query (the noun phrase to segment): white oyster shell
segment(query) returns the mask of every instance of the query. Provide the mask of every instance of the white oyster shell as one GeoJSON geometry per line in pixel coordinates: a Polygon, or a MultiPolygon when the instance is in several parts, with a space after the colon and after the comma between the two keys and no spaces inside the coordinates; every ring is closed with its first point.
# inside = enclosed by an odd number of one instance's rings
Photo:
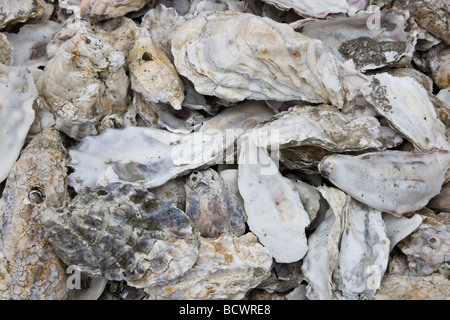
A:
{"type": "Polygon", "coordinates": [[[436,150],[427,152],[386,151],[362,154],[358,156],[342,155],[332,155],[324,158],[318,167],[323,176],[327,178],[334,184],[357,200],[362,202],[373,208],[400,216],[413,212],[425,206],[429,200],[438,194],[445,179],[445,175],[450,166],[450,152],[445,150],[436,150]]]}
{"type": "Polygon", "coordinates": [[[144,289],[151,299],[229,299],[233,300],[242,299],[249,290],[255,287],[265,278],[269,277],[273,259],[268,249],[261,245],[253,233],[249,232],[240,237],[227,235],[223,235],[213,239],[200,237],[199,257],[194,266],[182,276],[164,286],[155,286],[144,289]]]}
{"type": "Polygon", "coordinates": [[[309,250],[304,260],[302,270],[308,283],[307,292],[308,299],[371,299],[380,285],[378,281],[372,281],[372,272],[379,281],[387,267],[389,258],[389,240],[386,235],[386,230],[380,211],[371,208],[353,199],[338,189],[322,186],[318,188],[324,198],[328,201],[330,208],[327,212],[324,220],[308,238],[309,250]]]}
{"type": "Polygon", "coordinates": [[[279,148],[295,147],[300,146],[314,146],[335,152],[343,152],[368,149],[372,148],[377,149],[382,147],[382,143],[377,139],[379,135],[379,123],[377,119],[373,117],[362,117],[355,119],[349,120],[337,109],[331,106],[325,105],[312,107],[308,106],[300,107],[293,107],[289,110],[276,115],[261,124],[247,133],[255,136],[259,147],[267,147],[272,144],[271,149],[277,148],[271,140],[275,133],[278,135],[279,148]]]}
{"type": "Polygon", "coordinates": [[[244,201],[245,209],[248,218],[247,223],[251,231],[256,234],[263,245],[268,248],[276,261],[287,263],[298,261],[304,256],[308,248],[305,232],[305,228],[309,225],[310,221],[308,214],[304,209],[298,193],[290,180],[282,176],[275,163],[269,156],[267,150],[263,148],[258,148],[254,141],[250,138],[243,140],[239,157],[238,177],[239,191],[244,201]]]}
{"type": "Polygon", "coordinates": [[[28,132],[35,118],[35,112],[33,108],[33,104],[38,97],[38,93],[32,77],[29,71],[24,67],[10,67],[0,64],[0,160],[0,182],[5,180],[17,159],[24,144],[28,132]]]}
{"type": "Polygon", "coordinates": [[[190,9],[189,13],[194,14],[199,12],[212,11],[229,11],[244,12],[246,5],[245,1],[239,0],[192,0],[190,9]]]}
{"type": "Polygon", "coordinates": [[[73,11],[77,18],[82,18],[84,19],[89,18],[95,20],[103,20],[122,16],[130,12],[140,10],[149,0],[59,0],[60,7],[69,10],[73,11]]]}
{"type": "Polygon", "coordinates": [[[450,150],[450,146],[444,125],[438,118],[433,104],[429,98],[426,89],[418,83],[415,79],[408,77],[395,77],[386,73],[383,73],[372,76],[371,82],[362,86],[361,90],[366,100],[372,104],[380,114],[388,120],[390,124],[409,140],[419,150],[430,150],[436,148],[441,149],[450,150]]]}
{"type": "Polygon", "coordinates": [[[185,98],[183,84],[171,62],[161,50],[156,42],[152,39],[147,31],[141,28],[136,33],[136,40],[133,48],[129,51],[128,64],[131,76],[131,86],[133,90],[140,93],[146,101],[157,103],[160,102],[169,103],[177,110],[181,110],[181,104],[185,98]]]}
{"type": "Polygon", "coordinates": [[[309,37],[320,40],[332,47],[334,55],[342,62],[352,59],[358,70],[370,70],[393,65],[402,60],[402,64],[406,64],[411,61],[414,51],[417,38],[417,30],[412,27],[413,20],[409,18],[409,12],[395,9],[376,11],[360,11],[355,16],[349,17],[341,17],[333,19],[309,21],[305,20],[300,20],[301,25],[300,32],[309,37]],[[373,25],[374,22],[380,23],[380,25],[373,25]]]}
{"type": "Polygon", "coordinates": [[[309,16],[319,18],[325,18],[328,14],[333,13],[347,13],[350,9],[350,7],[347,0],[307,0],[303,1],[295,0],[262,0],[265,2],[275,6],[279,9],[284,10],[292,9],[299,14],[305,16],[309,16]]]}
{"type": "Polygon", "coordinates": [[[76,36],[66,42],[60,47],[56,56],[49,61],[37,84],[41,99],[49,110],[55,115],[56,121],[55,127],[73,138],[78,140],[88,135],[98,134],[98,129],[103,118],[115,114],[123,115],[128,105],[128,78],[123,67],[125,62],[123,53],[117,51],[108,43],[85,29],[80,29],[76,36]]]}
{"type": "Polygon", "coordinates": [[[231,12],[217,12],[213,13],[201,13],[177,25],[172,35],[172,51],[174,62],[178,72],[193,82],[197,91],[202,94],[215,96],[231,102],[246,100],[303,100],[315,103],[329,103],[339,108],[346,106],[353,105],[355,94],[353,87],[343,78],[343,73],[339,66],[339,62],[328,47],[319,42],[295,32],[290,26],[250,14],[231,12]]]}
{"type": "Polygon", "coordinates": [[[385,224],[386,228],[386,233],[390,241],[390,250],[392,250],[397,243],[405,238],[420,226],[423,220],[422,216],[418,214],[414,214],[411,218],[401,217],[397,217],[391,214],[383,213],[383,220],[385,224]]]}

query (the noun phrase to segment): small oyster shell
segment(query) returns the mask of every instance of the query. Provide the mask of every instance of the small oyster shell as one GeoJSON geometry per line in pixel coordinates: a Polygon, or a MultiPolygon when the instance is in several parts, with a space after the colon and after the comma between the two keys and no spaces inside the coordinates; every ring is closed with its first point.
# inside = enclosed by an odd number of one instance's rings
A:
{"type": "Polygon", "coordinates": [[[244,234],[246,226],[242,209],[235,195],[229,191],[227,186],[219,174],[212,169],[208,169],[200,171],[193,171],[190,176],[186,178],[185,191],[186,189],[186,212],[199,231],[201,236],[214,238],[224,234],[240,236],[244,234]]]}
{"type": "Polygon", "coordinates": [[[199,257],[194,266],[182,276],[166,285],[149,287],[144,289],[151,299],[228,299],[235,300],[242,299],[249,290],[255,287],[265,278],[269,277],[273,259],[267,248],[261,245],[253,233],[249,232],[240,237],[228,235],[223,235],[213,239],[200,237],[199,257]]]}
{"type": "Polygon", "coordinates": [[[428,65],[431,70],[434,81],[439,88],[442,89],[450,87],[450,45],[440,44],[431,49],[428,54],[427,61],[428,65]]]}
{"type": "Polygon", "coordinates": [[[308,214],[310,221],[313,221],[316,217],[319,211],[320,207],[320,201],[321,197],[318,190],[314,187],[300,180],[290,178],[290,180],[294,186],[295,190],[299,193],[300,199],[302,203],[305,210],[308,214]]]}
{"type": "Polygon", "coordinates": [[[382,280],[380,288],[377,293],[373,298],[375,300],[448,300],[450,294],[449,290],[450,284],[450,280],[438,273],[436,273],[426,277],[420,277],[397,275],[393,274],[387,276],[382,280]]]}
{"type": "Polygon", "coordinates": [[[39,95],[31,75],[25,67],[7,67],[0,63],[0,160],[0,182],[5,180],[17,159],[24,144],[28,132],[35,118],[35,112],[33,108],[33,104],[39,95]]]}
{"type": "Polygon", "coordinates": [[[147,31],[141,28],[136,34],[136,41],[133,48],[129,52],[129,65],[131,76],[131,86],[133,90],[142,94],[145,101],[157,103],[160,102],[169,103],[177,110],[181,110],[181,104],[185,98],[183,84],[171,62],[159,48],[157,43],[152,39],[147,31]]]}
{"type": "Polygon", "coordinates": [[[164,199],[164,201],[172,202],[176,207],[185,212],[186,212],[186,200],[185,181],[185,177],[179,177],[168,181],[164,184],[158,187],[154,188],[150,190],[156,198],[160,199],[164,199]]]}
{"type": "Polygon", "coordinates": [[[290,0],[262,0],[265,2],[275,6],[281,10],[287,10],[292,9],[298,14],[303,16],[307,16],[319,18],[325,18],[328,14],[333,13],[347,13],[350,9],[349,4],[347,0],[308,0],[304,1],[290,0]]]}
{"type": "Polygon", "coordinates": [[[320,40],[332,47],[334,55],[342,62],[352,59],[358,70],[371,70],[394,65],[402,60],[402,64],[404,65],[411,61],[414,51],[417,38],[417,28],[413,27],[415,23],[413,19],[409,19],[409,12],[395,9],[381,11],[360,11],[355,16],[323,20],[300,20],[301,27],[297,27],[301,33],[309,37],[320,40]],[[376,26],[372,25],[371,21],[379,18],[380,26],[376,26]]]}
{"type": "Polygon", "coordinates": [[[422,153],[396,151],[386,151],[362,154],[358,156],[340,155],[332,155],[324,158],[318,167],[321,173],[334,184],[357,200],[362,202],[373,208],[400,216],[413,212],[425,206],[429,200],[438,194],[445,179],[445,175],[450,166],[450,152],[445,150],[436,150],[422,153]]]}
{"type": "Polygon", "coordinates": [[[23,23],[29,20],[36,19],[40,17],[45,14],[46,3],[42,0],[23,0],[19,1],[15,0],[2,0],[1,6],[0,23],[0,30],[7,28],[19,23],[23,23]]]}
{"type": "Polygon", "coordinates": [[[403,253],[407,256],[409,269],[410,274],[414,276],[426,276],[439,271],[439,269],[443,264],[450,263],[449,250],[450,252],[450,223],[433,213],[428,213],[422,209],[419,213],[423,213],[423,221],[419,227],[398,245],[403,253]]]}
{"type": "Polygon", "coordinates": [[[422,151],[436,148],[441,149],[450,150],[450,146],[444,125],[438,118],[433,104],[429,98],[426,90],[415,80],[409,77],[395,77],[386,73],[383,73],[372,76],[371,82],[362,86],[361,90],[367,100],[375,107],[377,111],[387,119],[389,123],[410,141],[417,149],[422,151]]]}
{"type": "MultiPolygon", "coordinates": [[[[248,134],[255,135],[259,147],[267,147],[274,142],[269,140],[276,131],[279,137],[279,148],[283,148],[303,146],[310,146],[319,147],[332,152],[344,152],[368,149],[377,149],[382,147],[381,143],[377,138],[379,135],[379,123],[377,119],[373,117],[365,117],[349,120],[337,109],[331,106],[325,105],[322,105],[313,107],[309,106],[299,107],[293,107],[288,111],[277,114],[267,121],[260,124],[254,129],[250,130],[248,134]],[[299,131],[295,128],[303,128],[299,131]]],[[[271,145],[272,150],[278,147],[271,145]]]]}
{"type": "Polygon", "coordinates": [[[397,217],[391,214],[383,213],[383,220],[385,224],[387,236],[390,241],[390,252],[394,248],[397,243],[405,238],[415,230],[419,227],[423,220],[422,216],[418,214],[414,214],[411,218],[401,217],[397,217]]]}
{"type": "Polygon", "coordinates": [[[286,263],[298,261],[304,256],[308,248],[304,229],[309,225],[310,221],[308,214],[304,209],[299,196],[290,180],[282,176],[275,164],[264,148],[258,148],[251,137],[242,141],[239,158],[238,177],[239,191],[244,201],[245,209],[248,218],[247,222],[251,231],[256,234],[263,245],[268,248],[276,261],[286,263]]]}
{"type": "Polygon", "coordinates": [[[86,136],[98,134],[98,128],[104,117],[114,114],[123,115],[127,107],[129,81],[124,69],[124,55],[120,52],[116,51],[113,47],[85,29],[80,29],[76,36],[62,45],[55,57],[50,60],[37,84],[40,96],[48,109],[55,115],[56,121],[55,127],[75,139],[79,140],[86,136]]]}
{"type": "Polygon", "coordinates": [[[177,25],[172,35],[172,51],[175,65],[179,73],[191,80],[200,94],[213,95],[230,102],[235,102],[245,100],[277,100],[282,101],[303,100],[315,103],[330,103],[339,108],[353,105],[355,94],[353,87],[344,79],[343,73],[339,67],[340,62],[336,59],[329,48],[321,43],[295,32],[292,28],[285,24],[277,23],[272,20],[245,13],[229,12],[217,12],[213,13],[201,13],[177,25]]]}
{"type": "Polygon", "coordinates": [[[85,19],[87,18],[95,20],[105,20],[110,18],[119,17],[133,11],[136,11],[144,7],[149,0],[59,0],[59,6],[67,10],[72,10],[78,19],[82,18],[85,19]]]}
{"type": "Polygon", "coordinates": [[[186,214],[168,202],[156,199],[148,190],[136,188],[128,184],[114,183],[103,188],[83,189],[70,203],[58,208],[51,208],[41,213],[41,221],[46,237],[50,242],[58,256],[69,265],[73,265],[92,276],[100,276],[112,280],[125,280],[132,286],[143,287],[167,283],[188,271],[198,258],[198,232],[193,226],[186,214]]]}
{"type": "Polygon", "coordinates": [[[59,260],[50,244],[44,237],[44,231],[40,223],[40,217],[46,209],[59,206],[69,196],[65,181],[67,174],[65,163],[67,152],[63,145],[61,136],[56,129],[48,128],[35,137],[25,149],[9,175],[0,205],[1,239],[0,248],[0,271],[4,280],[5,271],[8,279],[5,285],[0,279],[0,299],[66,299],[66,272],[64,264],[59,260]]]}

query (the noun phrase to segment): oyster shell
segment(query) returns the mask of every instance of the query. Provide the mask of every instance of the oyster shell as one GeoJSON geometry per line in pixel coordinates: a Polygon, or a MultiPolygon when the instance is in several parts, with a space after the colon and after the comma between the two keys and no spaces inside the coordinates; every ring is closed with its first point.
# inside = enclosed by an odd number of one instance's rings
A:
{"type": "Polygon", "coordinates": [[[123,115],[127,107],[129,81],[124,69],[124,55],[116,50],[108,43],[103,41],[97,36],[84,29],[80,29],[76,36],[66,42],[60,47],[56,56],[49,61],[37,84],[41,99],[45,105],[55,116],[56,122],[55,127],[74,139],[79,140],[89,135],[98,134],[98,128],[103,118],[114,114],[123,115]]]}
{"type": "Polygon", "coordinates": [[[381,73],[376,75],[372,76],[370,83],[362,85],[361,90],[365,98],[369,102],[376,108],[376,110],[388,120],[390,124],[409,140],[420,151],[431,150],[435,148],[449,150],[450,148],[445,126],[438,118],[433,104],[429,98],[426,90],[415,80],[409,77],[395,77],[385,73],[381,73]]]}
{"type": "Polygon", "coordinates": [[[49,208],[41,213],[41,221],[46,237],[52,245],[56,253],[66,264],[71,265],[92,276],[103,277],[112,280],[126,280],[131,286],[142,287],[168,283],[189,270],[198,258],[198,232],[193,226],[186,214],[168,202],[157,199],[147,190],[134,187],[128,184],[114,183],[103,188],[83,189],[71,202],[57,208],[49,208]]]}
{"type": "Polygon", "coordinates": [[[122,16],[130,12],[139,10],[145,6],[148,0],[59,0],[59,6],[67,10],[72,10],[77,18],[80,19],[105,20],[111,18],[122,16]]]}
{"type": "Polygon", "coordinates": [[[371,299],[378,288],[379,283],[370,283],[372,272],[377,272],[380,279],[387,267],[389,256],[389,240],[386,235],[386,230],[380,211],[371,208],[353,199],[337,189],[326,187],[318,187],[321,194],[330,203],[330,208],[327,213],[325,219],[309,237],[309,250],[305,258],[302,269],[309,284],[307,294],[310,299],[371,299]],[[324,237],[327,241],[327,245],[323,246],[324,237]]]}
{"type": "Polygon", "coordinates": [[[427,276],[439,271],[440,267],[445,264],[450,262],[449,252],[450,250],[450,223],[444,219],[427,210],[424,209],[418,212],[422,215],[423,221],[420,226],[405,239],[401,241],[398,245],[403,253],[407,256],[410,275],[415,276],[427,276]]]}
{"type": "Polygon", "coordinates": [[[224,181],[218,173],[212,169],[200,170],[193,171],[190,176],[186,178],[185,191],[186,189],[186,212],[199,231],[201,236],[214,238],[223,234],[240,236],[244,234],[246,228],[243,211],[236,197],[228,188],[224,181]]]}
{"type": "Polygon", "coordinates": [[[437,212],[450,212],[450,182],[448,182],[443,185],[439,195],[438,195],[430,200],[430,201],[427,205],[427,207],[436,211],[437,212]]]}
{"type": "Polygon", "coordinates": [[[40,223],[40,217],[46,209],[59,206],[63,201],[69,197],[65,181],[67,174],[65,163],[67,152],[63,145],[61,136],[56,129],[48,128],[35,137],[25,149],[9,175],[0,205],[1,238],[0,251],[0,299],[66,299],[66,272],[64,264],[59,260],[50,244],[44,237],[44,231],[40,223]]]}
{"type": "Polygon", "coordinates": [[[310,221],[308,214],[304,209],[298,193],[290,180],[282,176],[275,164],[264,148],[258,148],[251,137],[242,141],[239,158],[238,177],[239,191],[244,201],[245,209],[248,218],[247,223],[251,231],[256,234],[263,245],[268,248],[277,262],[288,263],[297,261],[303,258],[308,248],[305,232],[305,228],[309,225],[310,221]]]}
{"type": "Polygon", "coordinates": [[[42,0],[23,0],[19,1],[15,0],[2,0],[0,11],[0,30],[8,28],[13,26],[19,23],[23,23],[29,20],[37,19],[44,15],[46,7],[46,3],[42,0]]]}
{"type": "Polygon", "coordinates": [[[436,273],[426,277],[420,277],[397,275],[389,275],[384,278],[379,289],[373,299],[376,300],[448,300],[450,294],[449,290],[450,284],[450,280],[438,273],[436,273]]]}
{"type": "Polygon", "coordinates": [[[298,14],[303,16],[307,16],[319,18],[325,18],[328,14],[333,13],[345,13],[349,12],[350,8],[349,4],[347,0],[308,0],[304,1],[292,0],[262,0],[265,2],[275,6],[276,7],[281,10],[287,10],[292,9],[298,14]]]}
{"type": "Polygon", "coordinates": [[[300,25],[296,27],[301,33],[311,38],[318,39],[329,45],[333,50],[334,55],[342,62],[352,59],[355,64],[357,69],[362,71],[375,69],[398,64],[405,65],[411,62],[417,39],[417,27],[414,29],[414,20],[409,18],[409,12],[395,9],[389,9],[381,11],[360,11],[354,16],[323,20],[299,20],[300,25]],[[375,26],[370,22],[375,19],[379,19],[380,26],[375,26]]]}
{"type": "Polygon", "coordinates": [[[25,66],[32,72],[35,83],[37,82],[44,68],[47,64],[49,60],[46,50],[47,45],[60,27],[60,24],[53,21],[47,21],[39,24],[25,25],[16,33],[5,33],[14,49],[13,58],[13,66],[25,66]]]}
{"type": "MultiPolygon", "coordinates": [[[[332,152],[344,152],[368,149],[377,149],[382,147],[381,143],[377,138],[379,135],[379,123],[377,119],[373,117],[365,117],[349,120],[337,109],[331,106],[326,105],[314,106],[316,107],[306,106],[300,107],[296,106],[285,112],[280,113],[263,122],[249,132],[248,135],[255,135],[258,146],[267,148],[272,141],[270,139],[274,132],[278,132],[279,140],[279,144],[278,148],[284,148],[304,146],[310,146],[319,147],[332,152]],[[299,131],[297,128],[303,128],[299,131]]],[[[272,149],[278,147],[271,145],[272,149]]]]}
{"type": "Polygon", "coordinates": [[[201,13],[177,25],[172,35],[172,53],[174,57],[174,63],[178,72],[192,81],[199,94],[213,95],[230,102],[235,102],[245,100],[277,100],[281,101],[302,100],[314,103],[330,103],[339,108],[353,105],[356,90],[343,78],[343,73],[339,66],[340,62],[336,59],[329,48],[321,43],[295,32],[292,28],[285,24],[277,23],[272,20],[245,13],[229,12],[217,12],[213,13],[201,13]]]}
{"type": "Polygon", "coordinates": [[[450,152],[445,150],[435,150],[427,152],[386,151],[362,154],[358,156],[342,155],[331,155],[324,158],[318,166],[320,173],[338,187],[356,199],[373,208],[399,216],[406,215],[427,205],[430,199],[438,194],[445,179],[445,175],[450,166],[450,152]]]}
{"type": "Polygon", "coordinates": [[[420,226],[423,220],[422,216],[418,214],[414,214],[411,218],[401,217],[397,217],[391,214],[383,213],[383,220],[385,224],[386,228],[386,234],[390,241],[390,252],[397,243],[405,238],[420,226]]]}
{"type": "Polygon", "coordinates": [[[144,289],[151,299],[229,299],[233,300],[242,299],[249,290],[255,287],[265,278],[269,277],[273,259],[267,248],[261,245],[253,233],[249,232],[239,237],[230,235],[222,235],[213,239],[200,237],[199,257],[194,266],[182,276],[164,286],[152,286],[144,289]]]}
{"type": "Polygon", "coordinates": [[[192,0],[189,13],[193,14],[201,12],[214,11],[229,11],[244,12],[246,8],[245,2],[241,0],[192,0]]]}
{"type": "Polygon", "coordinates": [[[183,84],[171,62],[159,48],[156,42],[152,40],[148,32],[144,29],[140,29],[136,34],[136,40],[134,46],[129,52],[129,61],[128,65],[130,70],[131,78],[131,86],[133,90],[141,94],[146,102],[150,102],[159,103],[157,102],[169,103],[177,110],[181,110],[181,104],[185,98],[183,84]]]}
{"type": "Polygon", "coordinates": [[[28,70],[24,67],[10,67],[0,64],[0,160],[0,182],[5,180],[17,159],[24,144],[28,132],[35,118],[35,112],[33,108],[33,104],[38,97],[38,93],[32,77],[28,70]]]}
{"type": "Polygon", "coordinates": [[[433,47],[428,53],[427,62],[432,74],[434,81],[439,88],[442,89],[450,87],[450,46],[443,43],[433,47]]]}

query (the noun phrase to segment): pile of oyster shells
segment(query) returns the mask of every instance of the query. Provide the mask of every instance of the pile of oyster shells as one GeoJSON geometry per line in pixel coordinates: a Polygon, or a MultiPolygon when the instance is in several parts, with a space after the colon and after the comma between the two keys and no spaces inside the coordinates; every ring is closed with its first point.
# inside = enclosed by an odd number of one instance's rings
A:
{"type": "Polygon", "coordinates": [[[450,299],[450,134],[450,2],[445,0],[124,0],[0,0],[0,299],[450,299]]]}

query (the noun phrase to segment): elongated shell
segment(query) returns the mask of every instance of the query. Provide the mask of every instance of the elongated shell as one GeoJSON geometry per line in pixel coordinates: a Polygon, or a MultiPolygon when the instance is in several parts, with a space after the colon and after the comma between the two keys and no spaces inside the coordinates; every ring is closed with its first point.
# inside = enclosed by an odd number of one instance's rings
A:
{"type": "Polygon", "coordinates": [[[44,231],[39,220],[44,210],[61,205],[68,196],[67,187],[65,181],[67,174],[65,163],[67,152],[63,146],[61,137],[57,130],[49,128],[37,135],[24,150],[9,176],[0,204],[1,237],[0,248],[0,299],[66,299],[66,273],[65,266],[55,254],[51,245],[44,237],[44,231]],[[6,283],[2,282],[7,278],[6,283]]]}
{"type": "Polygon", "coordinates": [[[18,157],[23,146],[28,132],[35,118],[35,112],[33,108],[33,104],[38,97],[38,93],[32,77],[29,71],[23,67],[7,67],[0,63],[0,162],[0,182],[6,179],[9,173],[18,157]]]}
{"type": "Polygon", "coordinates": [[[371,77],[370,83],[362,85],[361,90],[366,100],[372,104],[380,114],[388,120],[390,124],[409,140],[419,150],[429,150],[436,148],[450,150],[450,147],[444,124],[438,118],[433,104],[429,98],[426,89],[418,83],[415,79],[408,77],[395,77],[385,73],[381,73],[371,77]]]}
{"type": "Polygon", "coordinates": [[[435,150],[433,151],[420,153],[397,151],[387,151],[363,154],[358,156],[340,155],[332,155],[324,158],[318,167],[323,176],[354,198],[374,208],[400,216],[413,212],[425,206],[429,200],[438,194],[445,179],[445,175],[450,166],[450,152],[445,150],[435,150]]]}
{"type": "Polygon", "coordinates": [[[276,261],[287,263],[298,261],[304,256],[308,248],[305,232],[305,228],[309,225],[310,221],[308,214],[304,209],[299,196],[290,180],[282,176],[275,163],[264,148],[258,148],[251,138],[243,141],[239,158],[239,170],[238,177],[239,191],[244,201],[245,208],[248,218],[247,222],[251,231],[257,235],[262,244],[268,248],[276,261]]]}
{"type": "Polygon", "coordinates": [[[305,0],[301,1],[293,0],[262,0],[265,2],[275,6],[279,9],[283,10],[287,10],[292,9],[299,14],[305,16],[309,16],[319,18],[325,18],[328,14],[333,13],[346,13],[351,9],[347,0],[305,0]]]}
{"type": "Polygon", "coordinates": [[[213,13],[201,13],[177,25],[173,32],[172,51],[174,62],[178,72],[193,82],[197,91],[202,94],[213,95],[231,102],[241,101],[245,99],[256,100],[303,100],[315,103],[329,103],[339,108],[352,105],[355,97],[354,89],[344,79],[337,60],[328,47],[319,42],[295,32],[290,26],[250,14],[231,12],[217,12],[213,13]]]}

